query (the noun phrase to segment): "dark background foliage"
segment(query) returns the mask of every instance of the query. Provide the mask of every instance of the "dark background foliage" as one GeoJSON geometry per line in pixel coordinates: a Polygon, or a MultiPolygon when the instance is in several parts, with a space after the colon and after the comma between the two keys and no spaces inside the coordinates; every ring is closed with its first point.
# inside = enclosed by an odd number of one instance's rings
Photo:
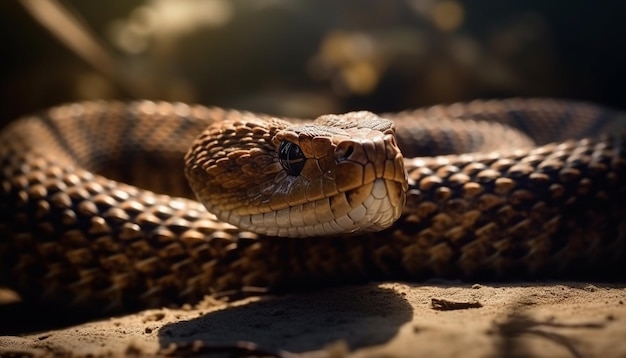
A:
{"type": "MultiPolygon", "coordinates": [[[[561,1],[527,0],[133,0],[104,1],[0,1],[0,38],[3,48],[0,58],[0,124],[19,115],[64,102],[98,98],[132,99],[139,98],[174,100],[240,108],[280,114],[307,116],[358,109],[393,111],[443,102],[516,96],[548,96],[592,101],[618,108],[626,108],[626,20],[626,2],[579,0],[561,1]],[[46,4],[61,4],[92,33],[105,50],[103,57],[81,41],[81,35],[69,32],[68,39],[75,47],[73,51],[22,5],[29,3],[41,9],[46,4]]],[[[63,22],[47,10],[41,12],[55,27],[67,30],[63,22]]]]}

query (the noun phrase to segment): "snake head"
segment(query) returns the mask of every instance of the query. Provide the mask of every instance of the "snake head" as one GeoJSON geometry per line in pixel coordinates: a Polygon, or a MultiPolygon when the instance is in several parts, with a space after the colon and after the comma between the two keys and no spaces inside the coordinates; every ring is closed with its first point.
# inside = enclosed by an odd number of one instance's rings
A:
{"type": "Polygon", "coordinates": [[[291,123],[274,118],[262,118],[249,114],[211,126],[196,140],[186,156],[186,174],[192,188],[201,202],[220,219],[243,229],[266,235],[296,237],[317,236],[378,231],[388,227],[400,216],[406,199],[407,179],[402,156],[395,139],[395,127],[392,122],[368,112],[354,112],[346,114],[322,116],[312,122],[291,123]]]}

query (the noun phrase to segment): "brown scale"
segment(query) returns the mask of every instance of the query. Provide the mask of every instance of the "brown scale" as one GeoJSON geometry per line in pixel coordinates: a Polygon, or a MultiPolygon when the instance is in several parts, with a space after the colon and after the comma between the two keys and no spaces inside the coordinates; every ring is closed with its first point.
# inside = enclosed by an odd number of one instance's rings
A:
{"type": "MultiPolygon", "coordinates": [[[[469,243],[460,249],[458,261],[463,264],[463,270],[473,270],[469,274],[477,270],[476,266],[466,264],[484,262],[489,252],[479,255],[472,260],[468,259],[468,248],[484,242],[496,249],[497,255],[490,255],[494,259],[510,265],[524,266],[525,272],[532,273],[539,273],[551,264],[559,268],[556,272],[573,269],[570,265],[574,256],[578,256],[575,260],[584,261],[584,256],[581,252],[591,248],[595,249],[594,253],[599,253],[599,237],[608,244],[603,253],[608,254],[613,244],[623,256],[622,238],[617,235],[610,237],[610,232],[602,238],[601,230],[593,226],[611,220],[614,227],[620,225],[623,208],[610,200],[606,190],[612,191],[614,197],[623,197],[623,188],[612,179],[619,171],[623,171],[623,158],[617,158],[615,166],[610,169],[604,164],[590,164],[585,157],[580,158],[580,153],[573,152],[569,154],[556,154],[561,160],[582,162],[595,172],[595,176],[609,179],[603,188],[595,188],[592,178],[581,178],[580,170],[572,168],[564,168],[559,171],[558,178],[569,185],[570,195],[567,200],[562,201],[565,190],[563,183],[552,183],[552,179],[546,173],[536,172],[532,165],[526,167],[518,166],[513,168],[513,172],[527,175],[527,181],[531,188],[513,189],[514,179],[499,177],[507,173],[492,172],[488,175],[483,172],[476,174],[476,179],[492,176],[496,177],[493,193],[483,193],[482,186],[473,182],[465,182],[463,187],[465,192],[464,198],[473,200],[480,213],[488,213],[497,207],[497,218],[470,231],[454,230],[454,239],[458,241],[461,231],[469,236],[469,243]],[[532,187],[549,186],[552,202],[548,205],[532,191],[532,187]],[[517,264],[512,260],[506,261],[506,251],[520,250],[523,255],[517,264]],[[572,231],[568,226],[577,227],[595,238],[582,243],[576,230],[572,231]],[[570,237],[563,248],[553,244],[554,237],[564,235],[565,230],[570,237]],[[589,208],[575,207],[582,198],[598,208],[589,208]],[[576,217],[598,216],[583,226],[576,217]],[[565,223],[564,215],[572,217],[565,223]],[[505,182],[506,188],[498,187],[505,182]],[[532,261],[533,265],[527,265],[532,261]]],[[[524,162],[541,166],[541,158],[532,159],[530,155],[524,162]]],[[[451,259],[450,250],[442,251],[439,247],[444,259],[451,259]]],[[[589,255],[596,264],[602,260],[595,255],[589,255]]],[[[467,227],[467,221],[459,219],[459,226],[467,227]]],[[[452,261],[449,266],[444,266],[448,271],[455,266],[452,261]]],[[[474,255],[481,251],[470,250],[474,255]]],[[[594,265],[579,270],[594,268],[594,265]]],[[[431,225],[431,229],[437,226],[431,225]]]]}
{"type": "MultiPolygon", "coordinates": [[[[195,301],[207,293],[233,293],[251,287],[278,287],[389,278],[422,279],[434,276],[461,278],[519,278],[593,274],[624,279],[626,236],[626,165],[622,139],[568,141],[561,144],[546,144],[602,132],[617,133],[620,117],[604,124],[594,121],[607,111],[593,106],[540,100],[514,100],[441,106],[393,115],[397,126],[398,142],[406,157],[423,156],[406,162],[410,184],[403,216],[389,229],[370,235],[297,239],[260,237],[219,222],[197,202],[158,194],[106,179],[98,174],[163,193],[192,197],[182,175],[182,155],[193,140],[211,121],[239,119],[242,128],[269,140],[268,132],[250,124],[258,120],[253,114],[177,104],[142,102],[130,104],[96,102],[60,107],[38,117],[25,118],[4,130],[0,136],[0,281],[16,289],[26,299],[99,311],[115,311],[195,301]],[[567,109],[576,117],[568,128],[556,128],[549,123],[567,109]],[[523,116],[528,133],[510,129],[523,116]],[[136,160],[146,150],[149,161],[136,160]],[[542,146],[534,148],[529,136],[542,146]],[[423,137],[423,143],[411,143],[423,137]]],[[[228,146],[205,137],[206,153],[225,150],[228,146]]],[[[275,157],[260,154],[254,162],[261,168],[269,168],[275,157]]]]}

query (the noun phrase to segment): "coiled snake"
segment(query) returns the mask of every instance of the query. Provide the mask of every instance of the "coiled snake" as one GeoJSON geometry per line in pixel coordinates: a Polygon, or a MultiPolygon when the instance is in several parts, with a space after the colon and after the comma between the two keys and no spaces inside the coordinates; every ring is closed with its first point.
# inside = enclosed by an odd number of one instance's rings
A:
{"type": "Polygon", "coordinates": [[[143,101],[127,104],[112,102],[89,102],[56,107],[37,116],[24,117],[5,128],[0,136],[0,282],[16,289],[26,299],[88,309],[113,311],[197,300],[206,293],[240,291],[250,287],[279,287],[391,278],[418,280],[434,276],[460,278],[519,278],[598,275],[623,278],[626,255],[626,159],[623,114],[587,104],[535,99],[513,99],[502,101],[478,101],[381,116],[393,122],[364,111],[320,118],[316,123],[290,122],[264,115],[182,104],[143,101]],[[216,216],[207,212],[188,189],[184,172],[197,196],[216,216]]]}

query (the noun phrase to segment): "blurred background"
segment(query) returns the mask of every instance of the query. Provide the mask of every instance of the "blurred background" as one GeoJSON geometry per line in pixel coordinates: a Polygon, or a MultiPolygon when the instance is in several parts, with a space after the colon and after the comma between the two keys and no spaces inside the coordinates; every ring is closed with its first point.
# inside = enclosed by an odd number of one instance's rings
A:
{"type": "Polygon", "coordinates": [[[444,102],[516,96],[548,96],[592,101],[618,108],[626,108],[626,2],[615,0],[578,0],[560,1],[538,0],[115,0],[104,2],[69,0],[17,0],[0,2],[0,126],[19,115],[64,102],[98,98],[132,99],[143,98],[193,102],[295,116],[315,116],[322,113],[366,109],[378,112],[399,110],[444,102]]]}

